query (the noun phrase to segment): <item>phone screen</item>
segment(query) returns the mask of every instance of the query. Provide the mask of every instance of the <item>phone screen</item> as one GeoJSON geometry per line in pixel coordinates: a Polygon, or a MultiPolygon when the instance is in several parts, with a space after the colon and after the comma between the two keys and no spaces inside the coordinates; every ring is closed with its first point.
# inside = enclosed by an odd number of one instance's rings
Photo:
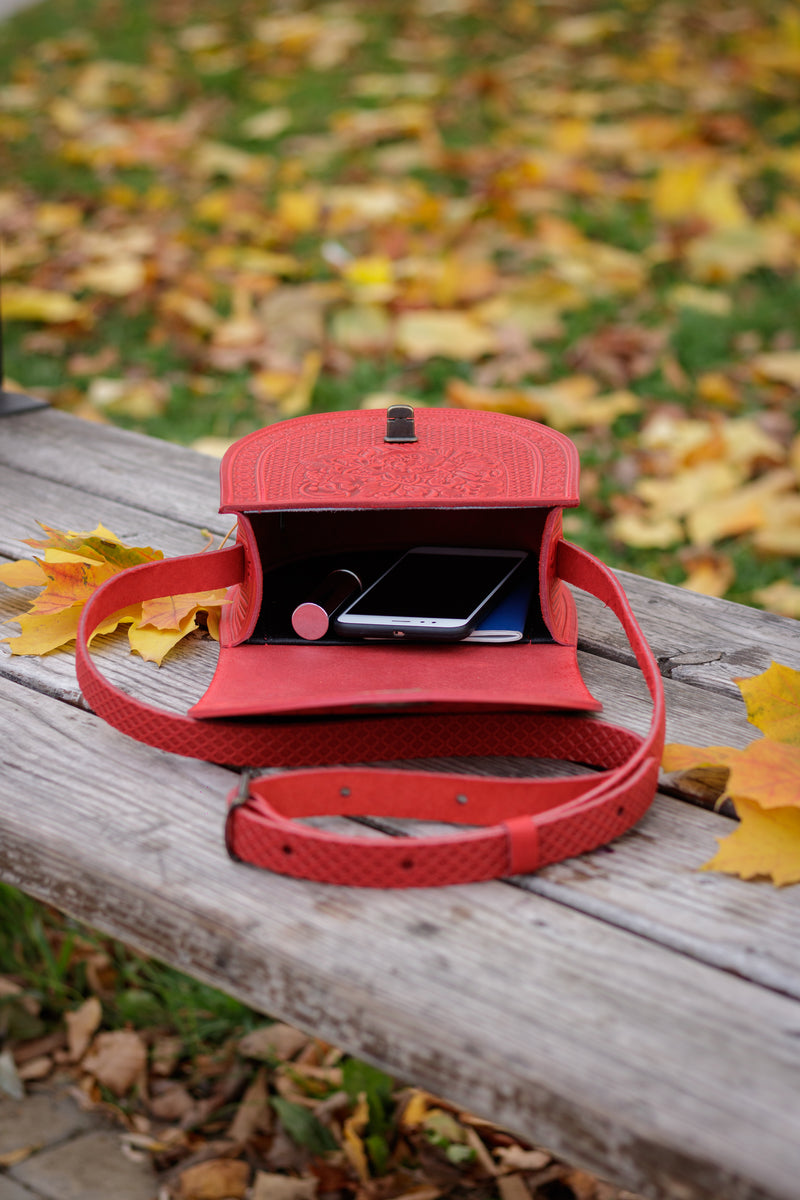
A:
{"type": "Polygon", "coordinates": [[[418,633],[445,633],[448,626],[454,632],[476,616],[526,556],[524,552],[418,548],[407,553],[374,584],[363,592],[342,614],[344,626],[350,625],[355,632],[365,629],[371,621],[386,623],[394,619],[402,622],[417,621],[425,623],[418,633]]]}
{"type": "Polygon", "coordinates": [[[406,617],[441,617],[459,619],[467,619],[484,598],[496,588],[508,574],[511,564],[506,557],[487,557],[463,554],[421,554],[411,552],[397,563],[371,588],[350,606],[348,611],[354,615],[379,614],[406,617]]]}

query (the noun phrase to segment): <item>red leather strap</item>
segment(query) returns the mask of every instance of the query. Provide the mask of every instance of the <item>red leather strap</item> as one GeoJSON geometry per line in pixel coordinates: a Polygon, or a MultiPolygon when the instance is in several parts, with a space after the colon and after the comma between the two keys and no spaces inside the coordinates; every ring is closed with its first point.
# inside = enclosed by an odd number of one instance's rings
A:
{"type": "Polygon", "coordinates": [[[429,886],[488,879],[535,870],[539,866],[590,850],[620,835],[644,814],[655,792],[664,734],[663,686],[658,668],[614,573],[589,553],[562,541],[555,566],[560,578],[598,596],[620,619],[646,680],[654,704],[650,728],[645,738],[592,717],[518,712],[466,713],[276,721],[204,721],[154,708],[120,691],[99,672],[87,649],[93,632],[114,612],[144,599],[228,586],[243,579],[245,562],[242,546],[144,565],[113,576],[87,603],[79,631],[76,660],[79,685],[94,711],[118,729],[154,746],[184,755],[232,765],[278,762],[284,767],[305,767],[252,780],[244,797],[231,792],[225,839],[231,856],[281,873],[335,883],[378,887],[429,886]],[[415,757],[520,756],[571,760],[598,769],[565,778],[540,780],[381,768],[319,766],[350,760],[377,761],[411,745],[415,757]],[[299,823],[298,818],[328,815],[414,818],[478,826],[442,835],[421,837],[363,836],[336,833],[299,823]]]}

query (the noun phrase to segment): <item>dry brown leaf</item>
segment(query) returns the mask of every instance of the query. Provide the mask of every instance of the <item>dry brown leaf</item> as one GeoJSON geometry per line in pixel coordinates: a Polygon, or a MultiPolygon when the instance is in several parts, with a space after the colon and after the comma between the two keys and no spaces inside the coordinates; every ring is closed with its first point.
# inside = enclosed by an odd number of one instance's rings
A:
{"type": "Polygon", "coordinates": [[[527,1149],[515,1144],[515,1145],[498,1147],[494,1152],[503,1172],[537,1171],[542,1169],[552,1161],[552,1157],[547,1151],[536,1149],[527,1149]]]}
{"type": "Polygon", "coordinates": [[[68,1051],[70,1060],[76,1062],[82,1058],[88,1048],[92,1038],[99,1027],[102,1017],[102,1007],[99,999],[95,996],[91,996],[76,1010],[65,1014],[65,1021],[67,1028],[68,1051]]]}
{"type": "Polygon", "coordinates": [[[174,1122],[182,1121],[195,1107],[195,1101],[184,1085],[173,1081],[165,1085],[159,1085],[158,1090],[154,1089],[148,1103],[149,1112],[159,1120],[174,1122]]]}
{"type": "Polygon", "coordinates": [[[179,1174],[179,1200],[243,1200],[247,1190],[250,1172],[249,1165],[243,1161],[226,1158],[216,1158],[191,1166],[179,1174]]]}
{"type": "Polygon", "coordinates": [[[17,1069],[18,1078],[24,1082],[40,1080],[45,1078],[49,1075],[53,1068],[54,1064],[52,1057],[46,1055],[30,1059],[23,1064],[18,1064],[17,1069]]]}
{"type": "Polygon", "coordinates": [[[146,1068],[147,1056],[146,1046],[139,1034],[132,1030],[116,1030],[98,1034],[82,1063],[83,1069],[120,1098],[135,1084],[143,1080],[146,1068]]]}
{"type": "Polygon", "coordinates": [[[156,1037],[151,1047],[150,1068],[153,1074],[164,1077],[171,1075],[179,1060],[183,1051],[183,1042],[179,1036],[170,1035],[156,1037]]]}
{"type": "Polygon", "coordinates": [[[272,1109],[269,1102],[269,1093],[266,1069],[262,1068],[258,1072],[239,1103],[236,1113],[228,1129],[228,1137],[237,1144],[245,1144],[258,1132],[269,1132],[272,1124],[272,1109]]]}
{"type": "Polygon", "coordinates": [[[306,1034],[287,1024],[277,1022],[271,1025],[264,1026],[245,1035],[238,1043],[238,1050],[243,1057],[267,1061],[275,1060],[283,1061],[293,1058],[306,1046],[310,1039],[306,1034]]]}

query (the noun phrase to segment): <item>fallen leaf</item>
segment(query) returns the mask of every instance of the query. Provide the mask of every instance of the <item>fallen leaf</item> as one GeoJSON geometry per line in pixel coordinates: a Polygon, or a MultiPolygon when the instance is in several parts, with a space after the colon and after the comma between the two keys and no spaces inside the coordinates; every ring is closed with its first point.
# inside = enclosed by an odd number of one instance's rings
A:
{"type": "Polygon", "coordinates": [[[129,296],[143,289],[146,281],[146,267],[141,258],[121,255],[114,260],[88,264],[80,269],[74,277],[75,288],[84,289],[117,297],[129,296]]]}
{"type": "Polygon", "coordinates": [[[152,1044],[150,1055],[150,1067],[153,1074],[163,1077],[167,1077],[171,1075],[181,1057],[183,1050],[183,1041],[178,1035],[162,1035],[156,1037],[152,1044]]]}
{"type": "Polygon", "coordinates": [[[227,1135],[234,1143],[245,1144],[258,1132],[269,1132],[272,1125],[272,1111],[269,1101],[269,1094],[266,1071],[262,1067],[256,1074],[238,1105],[235,1115],[227,1131],[227,1135]]]}
{"type": "Polygon", "coordinates": [[[171,1122],[180,1122],[195,1109],[195,1101],[191,1094],[183,1084],[171,1081],[165,1088],[154,1089],[148,1103],[148,1108],[150,1112],[156,1119],[171,1122]]]}
{"type": "Polygon", "coordinates": [[[98,376],[91,380],[87,393],[88,403],[101,411],[140,420],[144,420],[162,414],[169,400],[169,387],[163,380],[153,379],[141,379],[133,377],[120,379],[98,376]]]}
{"type": "Polygon", "coordinates": [[[770,507],[770,519],[754,532],[753,546],[762,553],[800,557],[800,493],[784,493],[773,497],[770,507]]]}
{"type": "Polygon", "coordinates": [[[668,297],[671,303],[680,308],[685,307],[713,315],[724,317],[728,315],[732,308],[732,299],[726,292],[705,288],[689,283],[677,285],[669,292],[668,297]]]}
{"type": "Polygon", "coordinates": [[[214,1158],[187,1168],[178,1175],[178,1194],[181,1200],[243,1200],[248,1187],[250,1168],[246,1162],[227,1158],[214,1158]]]}
{"type": "Polygon", "coordinates": [[[780,580],[765,587],[757,589],[753,592],[753,600],[767,610],[800,621],[800,585],[794,584],[786,580],[780,580]]]}
{"type": "Polygon", "coordinates": [[[76,1062],[82,1058],[99,1026],[102,1018],[102,1007],[98,998],[92,995],[79,1008],[65,1014],[65,1021],[67,1028],[68,1051],[71,1061],[76,1062]]]}
{"type": "Polygon", "coordinates": [[[369,1178],[369,1166],[367,1156],[362,1137],[369,1123],[369,1106],[366,1094],[361,1093],[353,1110],[346,1120],[343,1127],[343,1148],[349,1161],[362,1183],[366,1183],[369,1178]]]}
{"type": "Polygon", "coordinates": [[[735,680],[746,703],[748,718],[766,737],[800,747],[800,671],[773,661],[765,672],[751,677],[739,678],[735,680]]]}
{"type": "Polygon", "coordinates": [[[149,628],[172,631],[178,630],[190,614],[194,616],[196,612],[212,607],[219,606],[226,603],[226,588],[211,591],[194,593],[169,597],[163,597],[155,600],[143,602],[141,619],[138,627],[143,630],[149,628]]]}
{"type": "Polygon", "coordinates": [[[46,581],[42,565],[38,562],[24,559],[0,565],[0,581],[10,587],[16,588],[31,586],[43,586],[46,581]]]}
{"type": "Polygon", "coordinates": [[[777,887],[800,882],[800,809],[796,806],[765,810],[757,803],[742,798],[736,801],[736,809],[740,819],[739,827],[719,843],[718,852],[701,868],[737,875],[743,879],[770,878],[777,887]]]}
{"type": "Polygon", "coordinates": [[[680,544],[684,539],[683,527],[678,520],[670,516],[660,516],[644,510],[638,512],[632,511],[619,514],[612,519],[609,525],[611,536],[630,547],[664,549],[680,544]]]}
{"type": "Polygon", "coordinates": [[[682,556],[682,564],[688,571],[687,577],[680,585],[685,589],[709,596],[724,597],[735,578],[735,568],[730,556],[708,551],[682,556]]]}
{"type": "Polygon", "coordinates": [[[659,171],[653,183],[652,204],[655,215],[664,220],[683,220],[687,218],[700,218],[713,228],[740,229],[750,224],[749,216],[738,195],[735,181],[731,175],[719,169],[711,157],[692,160],[682,156],[681,161],[667,164],[659,171]]]}
{"type": "Polygon", "coordinates": [[[292,1026],[280,1022],[276,1022],[252,1031],[239,1040],[237,1048],[240,1054],[245,1057],[269,1062],[275,1060],[283,1061],[294,1058],[309,1042],[309,1036],[292,1026]]]}
{"type": "Polygon", "coordinates": [[[785,384],[795,389],[800,389],[800,351],[781,351],[761,354],[752,359],[750,365],[752,369],[758,377],[772,381],[785,384]]]}
{"type": "Polygon", "coordinates": [[[76,639],[83,608],[82,602],[55,613],[39,614],[24,614],[13,619],[14,623],[19,625],[21,632],[17,637],[2,639],[8,643],[11,653],[26,656],[37,656],[44,655],[62,647],[76,639]]]}
{"type": "Polygon", "coordinates": [[[467,312],[429,310],[421,312],[409,312],[401,314],[396,321],[394,335],[397,350],[416,362],[439,356],[473,361],[493,352],[497,346],[496,335],[467,312]]]}
{"type": "Polygon", "coordinates": [[[536,1149],[527,1149],[515,1144],[510,1146],[500,1146],[493,1152],[503,1172],[528,1171],[537,1171],[543,1169],[552,1161],[552,1157],[547,1151],[536,1149]]]}
{"type": "Polygon", "coordinates": [[[48,1055],[28,1059],[24,1064],[18,1064],[18,1074],[21,1081],[26,1082],[39,1080],[47,1078],[53,1069],[54,1059],[48,1055]]]}
{"type": "Polygon", "coordinates": [[[91,324],[92,312],[89,306],[75,299],[68,293],[29,286],[3,283],[3,316],[4,320],[35,321],[54,324],[62,324],[76,322],[86,325],[91,324]]]}
{"type": "Polygon", "coordinates": [[[790,488],[794,486],[793,472],[783,470],[775,470],[727,495],[698,504],[687,516],[687,528],[691,542],[695,545],[709,545],[724,538],[760,529],[770,521],[773,503],[790,488]]]}
{"type": "MultiPolygon", "coordinates": [[[[800,804],[800,723],[795,710],[786,723],[797,744],[791,744],[768,737],[753,741],[730,762],[730,772],[726,790],[735,803],[742,799],[757,802],[764,810],[800,804]]],[[[777,728],[784,729],[784,725],[779,719],[776,723],[777,728]]]]}
{"type": "MultiPolygon", "coordinates": [[[[12,619],[21,629],[19,636],[6,639],[13,655],[44,655],[75,640],[84,605],[97,588],[111,576],[130,567],[163,559],[163,553],[150,547],[127,546],[102,525],[89,532],[62,531],[42,524],[46,538],[25,540],[31,547],[45,551],[43,557],[33,562],[41,578],[33,580],[32,564],[25,560],[0,567],[0,581],[14,587],[25,586],[23,581],[43,583],[44,588],[31,603],[30,611],[12,619]]],[[[225,591],[219,590],[134,605],[114,615],[97,630],[97,634],[112,633],[120,623],[129,625],[129,643],[132,651],[160,665],[165,655],[187,634],[198,628],[198,615],[205,612],[208,634],[218,638],[219,613],[225,601],[225,591]]]]}
{"type": "Polygon", "coordinates": [[[139,1034],[132,1030],[115,1030],[97,1034],[82,1063],[83,1069],[118,1097],[124,1096],[130,1088],[144,1079],[147,1061],[147,1052],[145,1044],[139,1034]]]}
{"type": "Polygon", "coordinates": [[[242,124],[242,132],[246,137],[256,140],[271,140],[286,131],[292,123],[292,114],[290,109],[282,107],[271,108],[249,116],[242,124]]]}
{"type": "Polygon", "coordinates": [[[141,625],[135,621],[129,622],[128,639],[131,652],[138,654],[143,660],[160,666],[168,653],[185,637],[199,628],[196,618],[197,610],[193,608],[175,628],[160,629],[141,625]]]}
{"type": "Polygon", "coordinates": [[[456,406],[487,411],[497,411],[544,421],[562,430],[578,427],[610,426],[619,416],[639,410],[639,401],[633,393],[623,390],[597,396],[597,383],[589,375],[573,375],[549,384],[510,388],[477,387],[457,378],[449,379],[447,387],[447,400],[456,406]]]}
{"type": "Polygon", "coordinates": [[[665,478],[640,478],[634,486],[634,492],[648,504],[648,514],[656,518],[667,517],[685,517],[703,503],[721,496],[730,495],[742,482],[742,474],[726,460],[699,463],[685,468],[665,478]]]}

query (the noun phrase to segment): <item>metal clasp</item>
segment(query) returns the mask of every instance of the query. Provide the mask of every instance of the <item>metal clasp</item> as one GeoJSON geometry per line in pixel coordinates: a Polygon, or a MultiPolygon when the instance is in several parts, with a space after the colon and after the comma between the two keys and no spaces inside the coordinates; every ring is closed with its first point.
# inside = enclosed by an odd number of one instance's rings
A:
{"type": "Polygon", "coordinates": [[[387,416],[386,433],[384,439],[385,443],[412,443],[417,441],[415,426],[414,410],[411,405],[401,404],[393,404],[387,410],[387,416]]]}

